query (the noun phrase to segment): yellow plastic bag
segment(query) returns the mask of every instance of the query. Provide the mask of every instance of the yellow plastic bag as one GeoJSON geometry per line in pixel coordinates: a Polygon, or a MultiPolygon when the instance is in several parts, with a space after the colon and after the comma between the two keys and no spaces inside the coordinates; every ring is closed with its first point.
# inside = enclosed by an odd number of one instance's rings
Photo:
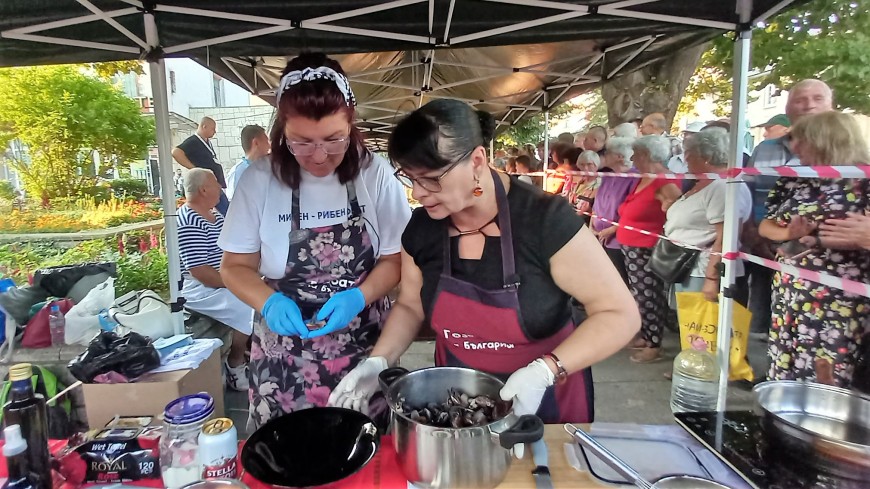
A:
{"type": "MultiPolygon", "coordinates": [[[[689,349],[692,340],[699,337],[706,341],[709,352],[715,355],[717,347],[718,323],[718,303],[707,301],[702,292],[676,292],[676,298],[678,309],[678,319],[680,327],[681,349],[689,349]]],[[[746,308],[735,302],[733,305],[732,328],[729,361],[729,381],[742,380],[752,381],[755,377],[747,359],[748,336],[751,318],[751,314],[746,308]]]]}

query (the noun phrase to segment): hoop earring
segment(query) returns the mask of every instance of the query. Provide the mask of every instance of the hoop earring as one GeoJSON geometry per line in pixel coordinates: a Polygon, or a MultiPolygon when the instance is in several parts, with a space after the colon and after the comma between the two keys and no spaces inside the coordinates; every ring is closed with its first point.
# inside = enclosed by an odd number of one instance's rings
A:
{"type": "Polygon", "coordinates": [[[479,197],[483,194],[483,190],[481,186],[480,187],[479,177],[475,176],[474,181],[475,179],[475,184],[476,184],[472,192],[473,196],[475,197],[479,197]]]}

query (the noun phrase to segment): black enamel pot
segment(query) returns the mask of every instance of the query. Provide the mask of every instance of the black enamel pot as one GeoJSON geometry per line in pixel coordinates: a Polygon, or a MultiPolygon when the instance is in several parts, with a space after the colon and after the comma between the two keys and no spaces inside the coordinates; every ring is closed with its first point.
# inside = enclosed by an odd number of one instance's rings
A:
{"type": "Polygon", "coordinates": [[[359,412],[342,408],[329,407],[323,408],[316,407],[290,413],[269,421],[250,436],[241,453],[241,461],[245,471],[259,481],[270,485],[292,488],[306,488],[311,487],[326,488],[362,469],[375,455],[380,445],[380,431],[369,417],[359,412]]]}

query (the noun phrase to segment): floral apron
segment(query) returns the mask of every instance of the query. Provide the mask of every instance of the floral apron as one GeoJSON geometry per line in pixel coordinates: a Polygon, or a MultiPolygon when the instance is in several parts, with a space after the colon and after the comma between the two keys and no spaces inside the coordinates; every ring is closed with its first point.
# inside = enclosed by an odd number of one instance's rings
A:
{"type": "MultiPolygon", "coordinates": [[[[379,336],[382,316],[386,309],[386,300],[380,300],[368,306],[342,330],[308,340],[293,336],[282,336],[271,330],[262,317],[258,316],[253,329],[250,368],[251,382],[250,397],[250,419],[255,429],[274,417],[300,409],[326,405],[329,395],[343,377],[369,354],[379,336]]],[[[269,285],[294,300],[299,307],[306,322],[314,316],[332,295],[359,285],[376,263],[375,254],[356,195],[353,181],[346,184],[350,208],[350,220],[335,225],[302,230],[300,223],[299,191],[293,192],[289,253],[284,278],[266,281],[269,285]]]]}
{"type": "MultiPolygon", "coordinates": [[[[525,333],[518,295],[521,278],[516,272],[513,240],[507,196],[501,180],[493,170],[498,211],[498,225],[501,232],[500,243],[502,258],[503,288],[491,291],[454,277],[452,271],[450,239],[445,231],[443,268],[431,308],[430,322],[436,334],[435,359],[436,366],[453,366],[474,368],[494,375],[505,380],[515,371],[544,354],[549,353],[566,339],[577,327],[570,321],[548,339],[530,339],[525,333]]],[[[546,423],[591,423],[594,417],[594,399],[591,367],[570,375],[565,382],[547,388],[537,414],[546,423]]]]}

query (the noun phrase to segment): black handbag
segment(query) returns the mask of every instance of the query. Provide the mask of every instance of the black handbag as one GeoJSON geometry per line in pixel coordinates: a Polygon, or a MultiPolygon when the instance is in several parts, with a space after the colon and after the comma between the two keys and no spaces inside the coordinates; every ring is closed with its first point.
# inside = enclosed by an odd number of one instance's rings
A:
{"type": "Polygon", "coordinates": [[[664,281],[668,283],[681,283],[688,277],[696,262],[700,253],[700,250],[680,246],[666,239],[660,238],[653,249],[649,264],[651,270],[664,281]]]}

